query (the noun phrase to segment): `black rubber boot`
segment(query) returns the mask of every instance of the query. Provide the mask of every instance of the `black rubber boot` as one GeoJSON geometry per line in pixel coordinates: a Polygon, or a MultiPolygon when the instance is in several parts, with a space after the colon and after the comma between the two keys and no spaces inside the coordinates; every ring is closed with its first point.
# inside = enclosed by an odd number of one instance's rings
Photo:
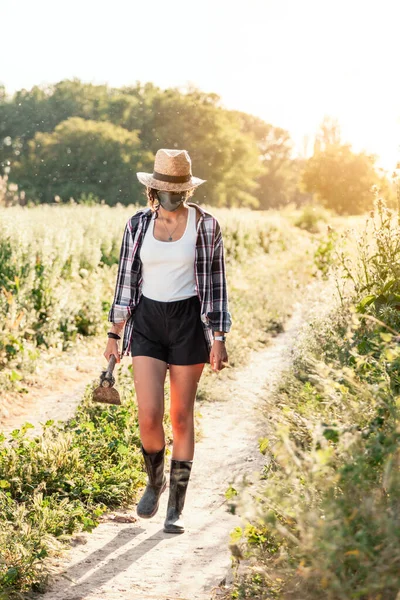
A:
{"type": "Polygon", "coordinates": [[[170,483],[169,496],[166,519],[164,525],[164,531],[168,533],[184,533],[184,525],[182,515],[186,493],[191,471],[193,461],[182,461],[171,459],[170,483]]]}
{"type": "Polygon", "coordinates": [[[137,506],[137,513],[140,518],[150,518],[154,516],[158,509],[160,495],[166,488],[166,478],[164,474],[165,445],[161,450],[156,453],[147,453],[142,444],[141,446],[142,453],[144,458],[146,471],[148,475],[148,482],[144,494],[139,502],[137,506]]]}

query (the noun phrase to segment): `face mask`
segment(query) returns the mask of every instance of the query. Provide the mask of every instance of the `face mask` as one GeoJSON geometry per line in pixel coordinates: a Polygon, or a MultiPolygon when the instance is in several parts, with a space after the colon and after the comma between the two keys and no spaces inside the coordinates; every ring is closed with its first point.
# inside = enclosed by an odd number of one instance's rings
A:
{"type": "Polygon", "coordinates": [[[185,198],[185,193],[179,192],[157,191],[157,196],[161,206],[166,210],[171,212],[174,211],[181,206],[185,198]]]}

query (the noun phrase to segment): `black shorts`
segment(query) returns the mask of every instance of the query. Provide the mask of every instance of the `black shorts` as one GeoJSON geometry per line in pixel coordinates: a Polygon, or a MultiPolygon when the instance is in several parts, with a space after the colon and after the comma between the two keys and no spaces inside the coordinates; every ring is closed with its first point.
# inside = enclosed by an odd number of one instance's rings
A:
{"type": "Polygon", "coordinates": [[[149,356],[173,365],[189,365],[209,362],[209,353],[200,316],[200,301],[196,295],[187,299],[169,302],[161,302],[147,298],[142,295],[133,316],[133,332],[131,342],[131,356],[149,356]]]}

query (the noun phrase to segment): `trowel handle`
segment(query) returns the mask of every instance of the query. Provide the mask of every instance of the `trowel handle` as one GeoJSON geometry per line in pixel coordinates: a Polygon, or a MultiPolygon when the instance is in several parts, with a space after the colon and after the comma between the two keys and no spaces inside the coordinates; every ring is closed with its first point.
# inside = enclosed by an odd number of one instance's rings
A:
{"type": "Polygon", "coordinates": [[[105,374],[105,378],[110,379],[112,379],[112,375],[116,362],[116,358],[114,354],[111,354],[109,360],[108,366],[105,374]]]}

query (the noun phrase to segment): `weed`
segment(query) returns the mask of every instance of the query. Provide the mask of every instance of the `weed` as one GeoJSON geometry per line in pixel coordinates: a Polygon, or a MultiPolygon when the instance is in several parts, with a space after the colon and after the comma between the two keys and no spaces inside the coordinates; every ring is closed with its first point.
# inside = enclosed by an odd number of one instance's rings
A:
{"type": "MultiPolygon", "coordinates": [[[[397,598],[400,585],[398,566],[400,558],[400,455],[399,448],[400,394],[397,298],[400,229],[398,223],[382,201],[377,200],[375,213],[368,220],[365,231],[357,240],[354,254],[339,253],[341,274],[353,284],[341,298],[341,306],[305,330],[296,345],[293,365],[281,382],[275,397],[268,402],[268,414],[274,416],[265,435],[269,443],[262,448],[272,466],[261,480],[254,498],[253,515],[236,540],[243,558],[251,555],[252,561],[243,573],[238,572],[230,598],[271,598],[270,582],[279,580],[279,599],[295,597],[299,600],[318,600],[323,597],[333,600],[397,598]],[[255,573],[260,585],[254,583],[255,573]]],[[[237,490],[236,504],[240,505],[241,491],[237,490]]]]}

